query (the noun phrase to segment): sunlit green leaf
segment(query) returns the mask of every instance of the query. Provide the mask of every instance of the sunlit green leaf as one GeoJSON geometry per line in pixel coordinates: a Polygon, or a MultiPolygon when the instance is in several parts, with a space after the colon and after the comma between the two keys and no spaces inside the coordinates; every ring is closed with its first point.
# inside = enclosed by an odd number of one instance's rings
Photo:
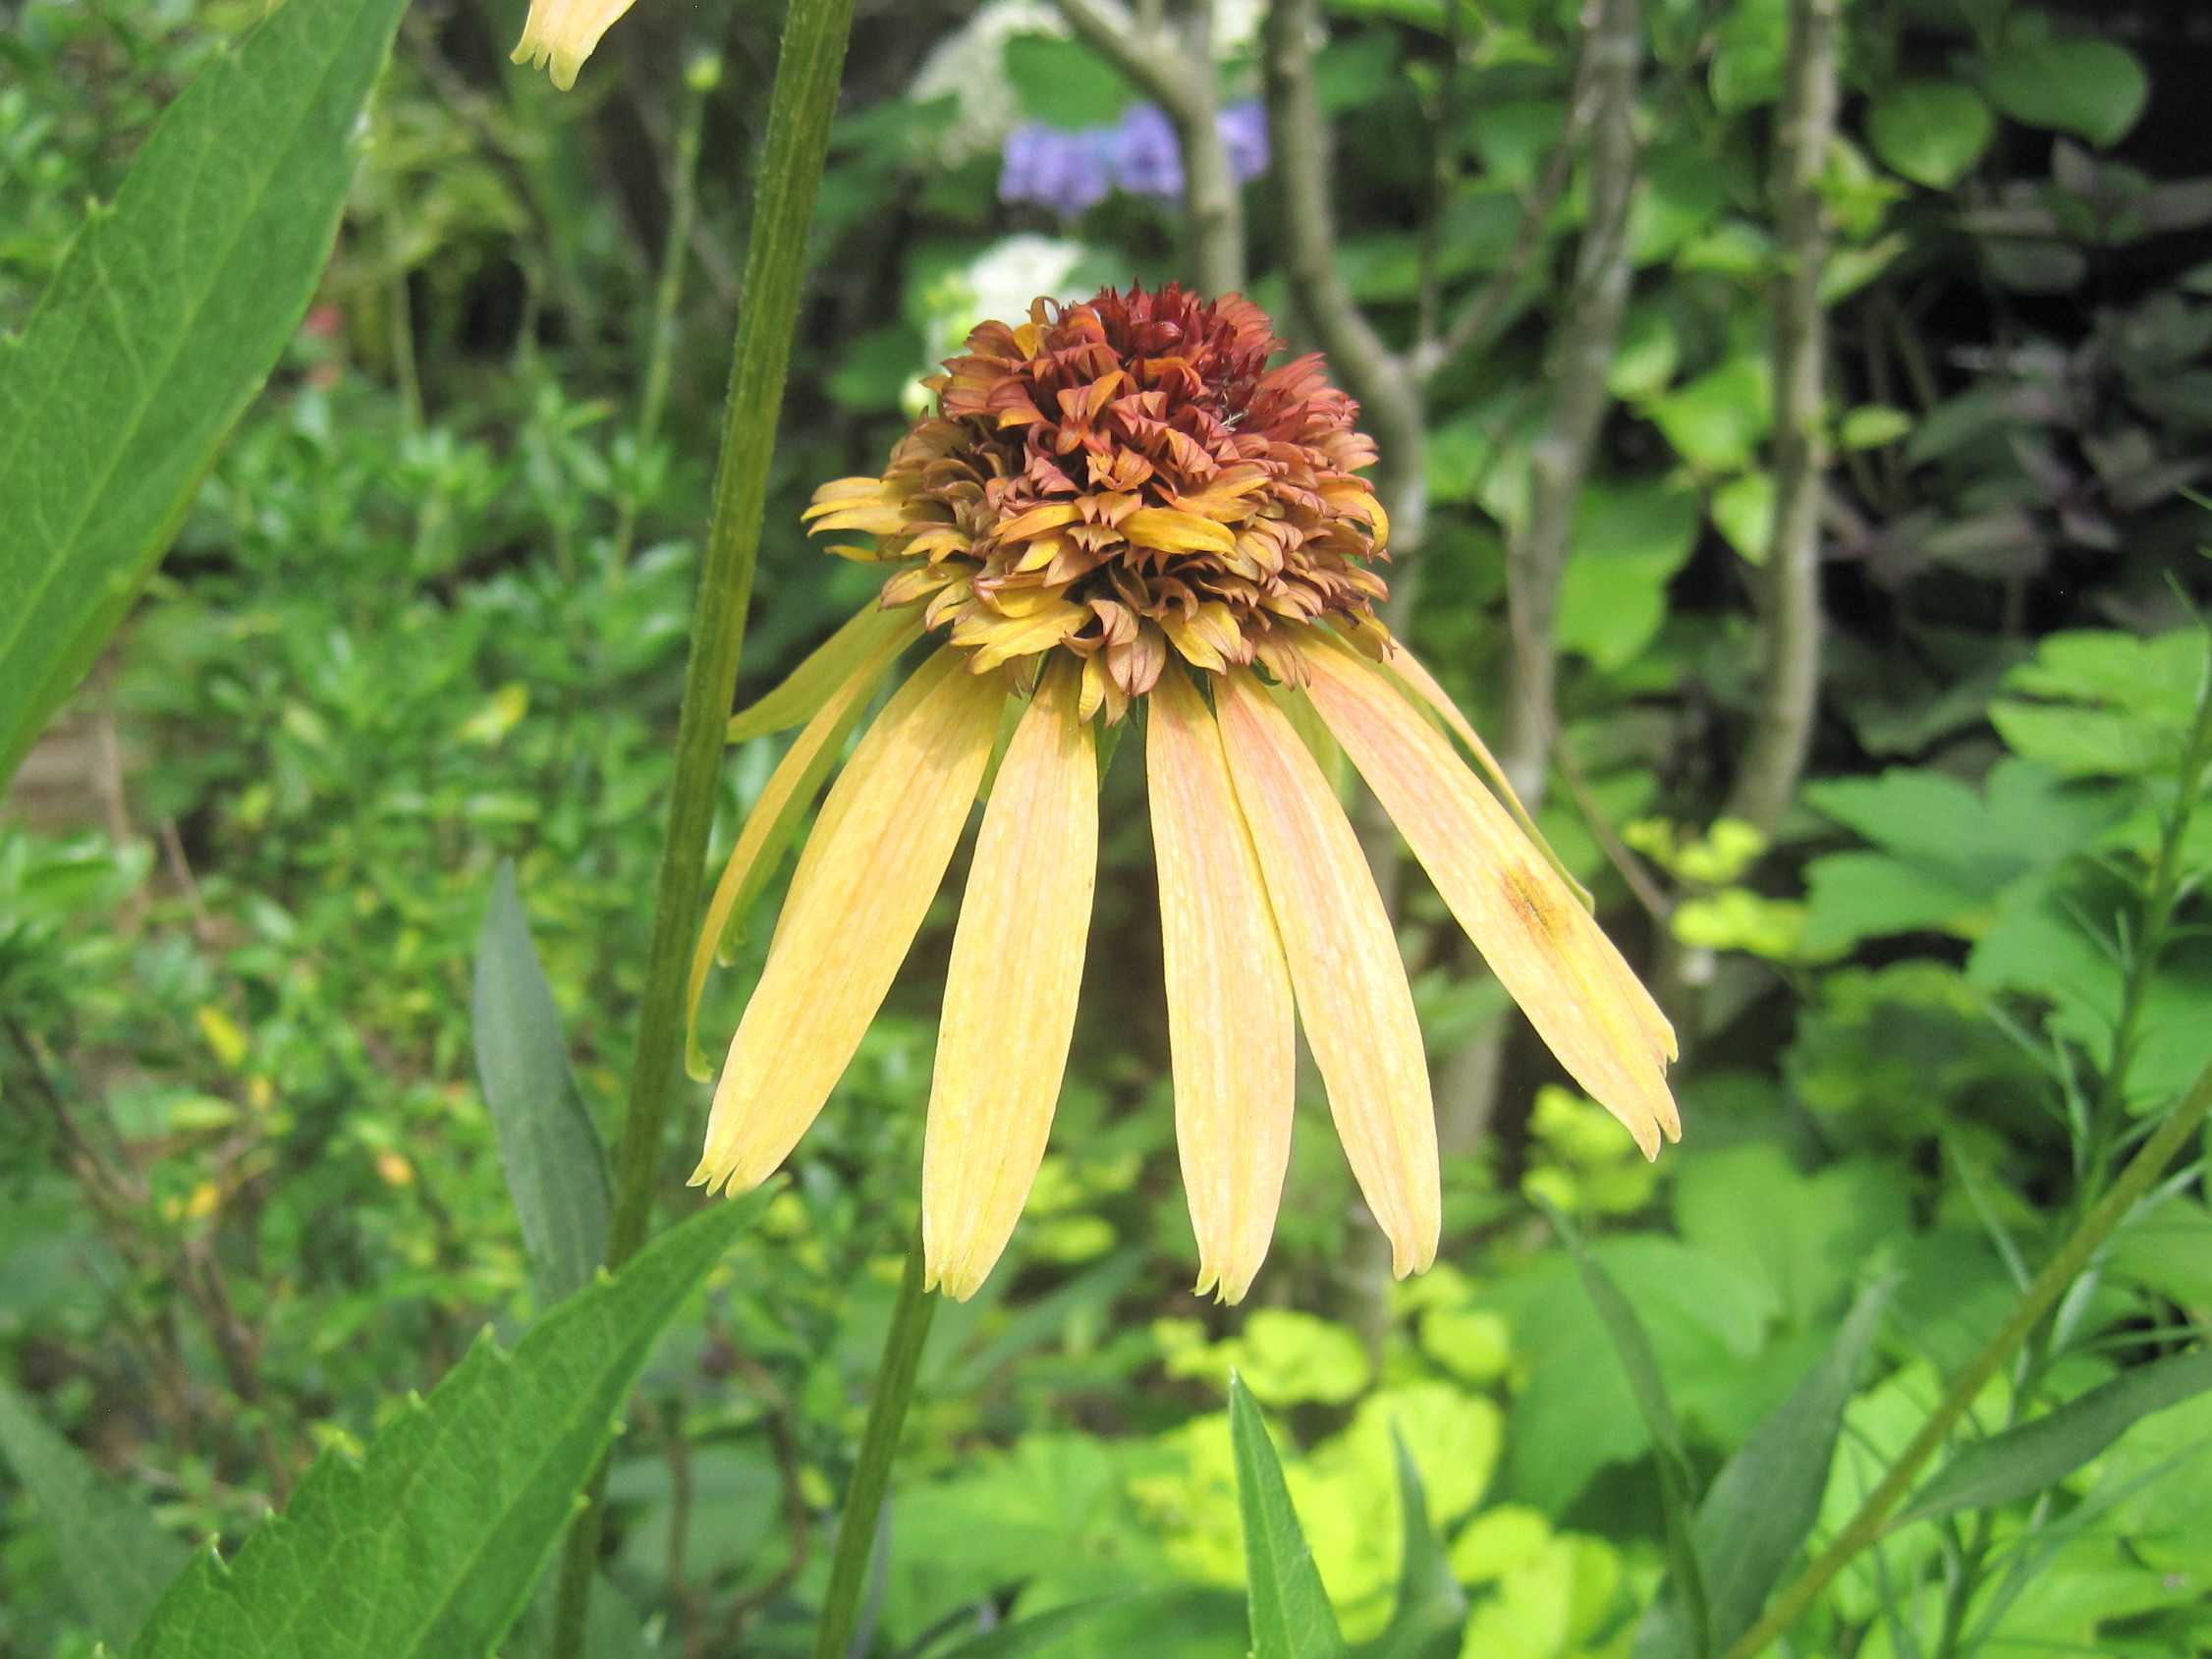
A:
{"type": "Polygon", "coordinates": [[[1868,135],[1880,159],[1901,176],[1933,189],[1950,189],[1979,161],[1995,135],[1995,119],[1986,101],[1974,88],[1958,83],[1926,82],[1902,84],[1879,94],[1868,113],[1868,135]]]}
{"type": "Polygon", "coordinates": [[[1253,1659],[1339,1659],[1348,1651],[1285,1484],[1281,1465],[1257,1405],[1239,1379],[1232,1378],[1229,1407],[1247,1569],[1248,1613],[1253,1659]]]}
{"type": "Polygon", "coordinates": [[[405,0],[296,0],[275,12],[178,97],[149,136],[111,204],[94,209],[20,336],[0,340],[0,498],[8,513],[0,559],[0,779],[12,771],[38,728],[83,675],[167,545],[222,439],[258,389],[300,321],[330,249],[353,167],[361,107],[382,70],[405,0]]]}
{"type": "Polygon", "coordinates": [[[230,1563],[202,1554],[166,1593],[132,1650],[142,1659],[399,1659],[485,1652],[513,1623],[617,1425],[617,1417],[660,1333],[764,1203],[757,1198],[711,1206],[656,1241],[614,1277],[601,1279],[537,1321],[511,1355],[485,1337],[425,1401],[411,1401],[376,1437],[358,1465],[333,1450],[309,1472],[284,1513],[262,1523],[230,1563]]]}

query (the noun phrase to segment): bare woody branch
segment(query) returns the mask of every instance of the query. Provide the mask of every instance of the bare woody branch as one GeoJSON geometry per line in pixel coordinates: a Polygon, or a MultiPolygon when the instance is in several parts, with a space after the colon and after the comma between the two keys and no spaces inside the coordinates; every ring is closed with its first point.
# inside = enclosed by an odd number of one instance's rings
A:
{"type": "Polygon", "coordinates": [[[1213,69],[1214,11],[1210,0],[1193,3],[1180,31],[1164,21],[1156,4],[1139,16],[1119,0],[1060,0],[1061,10],[1076,33],[1114,65],[1166,113],[1178,136],[1185,176],[1185,232],[1192,281],[1204,292],[1217,295],[1242,289],[1245,280],[1244,220],[1241,194],[1219,127],[1219,99],[1213,69]]]}
{"type": "Polygon", "coordinates": [[[1791,0],[1786,83],[1780,120],[1776,193],[1783,260],[1774,313],[1775,515],[1762,579],[1761,700],[1748,747],[1729,803],[1730,814],[1771,830],[1792,799],[1807,753],[1817,698],[1822,627],[1819,597],[1820,518],[1827,455],[1823,428],[1825,338],[1819,289],[1828,248],[1828,231],[1818,188],[1835,129],[1840,0],[1791,0]]]}
{"type": "Polygon", "coordinates": [[[1327,354],[1336,376],[1359,403],[1380,454],[1376,476],[1379,495],[1392,518],[1392,550],[1401,560],[1417,549],[1425,526],[1425,491],[1421,483],[1423,409],[1419,384],[1354,301],[1335,259],[1328,166],[1328,130],[1319,110],[1310,69],[1317,15],[1314,0],[1271,0],[1264,28],[1263,54],[1272,153],[1271,168],[1285,243],[1286,272],[1296,306],[1327,354]]]}
{"type": "Polygon", "coordinates": [[[1545,427],[1531,448],[1531,495],[1528,513],[1508,550],[1508,602],[1513,646],[1502,763],[1525,802],[1541,798],[1556,731],[1556,610],[1575,514],[1610,400],[1606,383],[1631,277],[1628,232],[1640,155],[1633,123],[1642,52],[1641,0],[1589,0],[1582,59],[1587,72],[1589,215],[1578,248],[1569,303],[1552,335],[1547,366],[1552,397],[1545,427]]]}

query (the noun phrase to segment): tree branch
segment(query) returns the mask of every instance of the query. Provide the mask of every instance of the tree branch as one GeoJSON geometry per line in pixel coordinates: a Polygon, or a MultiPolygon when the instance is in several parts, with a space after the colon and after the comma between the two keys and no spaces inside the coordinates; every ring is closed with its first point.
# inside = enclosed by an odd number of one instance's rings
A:
{"type": "Polygon", "coordinates": [[[1155,17],[1140,19],[1119,0],[1060,0],[1061,9],[1074,31],[1164,110],[1177,134],[1183,163],[1186,252],[1193,284],[1209,297],[1241,290],[1245,280],[1243,197],[1219,129],[1219,100],[1213,70],[1213,8],[1210,0],[1197,0],[1180,34],[1155,17]]]}
{"type": "Polygon", "coordinates": [[[1603,0],[1584,0],[1581,12],[1583,38],[1570,84],[1565,127],[1532,193],[1525,199],[1514,241],[1502,265],[1470,296],[1448,330],[1439,338],[1427,325],[1421,329],[1412,356],[1412,373],[1424,381],[1463,353],[1486,341],[1521,285],[1542,242],[1543,229],[1572,182],[1575,159],[1602,104],[1598,62],[1611,31],[1603,26],[1603,0]]]}
{"type": "Polygon", "coordinates": [[[1827,456],[1823,424],[1825,340],[1819,287],[1828,247],[1828,232],[1818,188],[1835,129],[1840,0],[1791,0],[1787,80],[1780,119],[1777,190],[1783,264],[1774,316],[1775,515],[1762,580],[1761,703],[1728,812],[1770,831],[1791,802],[1808,750],[1817,697],[1822,626],[1819,599],[1820,515],[1827,456]]]}
{"type": "Polygon", "coordinates": [[[1589,208],[1567,308],[1554,327],[1546,371],[1554,391],[1546,425],[1531,451],[1531,500],[1526,518],[1508,545],[1508,598],[1512,644],[1508,705],[1501,762],[1517,791],[1532,805],[1541,800],[1556,731],[1557,617],[1558,596],[1576,506],[1611,399],[1605,385],[1631,276],[1628,241],[1631,210],[1637,180],[1638,147],[1633,124],[1642,49],[1640,0],[1593,0],[1582,57],[1588,69],[1589,208]]]}

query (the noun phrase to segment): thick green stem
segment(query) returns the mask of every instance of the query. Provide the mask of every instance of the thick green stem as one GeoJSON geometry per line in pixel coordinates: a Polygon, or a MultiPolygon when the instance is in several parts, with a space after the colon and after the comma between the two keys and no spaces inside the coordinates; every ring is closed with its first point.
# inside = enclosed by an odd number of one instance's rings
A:
{"type": "Polygon", "coordinates": [[[1751,1659],[1795,1625],[1834,1577],[1880,1535],[1890,1516],[1909,1491],[1922,1465],[1939,1450],[1979,1394],[2067,1291],[2106,1240],[2163,1175],[2212,1112],[2212,1067],[2208,1067],[2074,1233],[2026,1288],[2004,1324],[1955,1379],[1930,1417],[1829,1546],[1773,1601],[1764,1617],[1726,1652],[1724,1659],[1751,1659]]]}
{"type": "MultiPolygon", "coordinates": [[[[647,1234],[663,1156],[666,1121],[683,1046],[688,960],[698,918],[706,850],[760,535],[763,506],[806,260],[808,236],[851,28],[853,0],[791,0],[768,116],[708,531],[693,608],[691,643],[679,720],[668,830],[660,866],[636,1049],[622,1134],[606,1256],[616,1268],[636,1252],[647,1234]]],[[[553,1650],[557,1659],[573,1659],[581,1652],[589,1594],[603,1521],[603,1469],[570,1534],[562,1565],[553,1650]]]]}
{"type": "Polygon", "coordinates": [[[842,1512],[824,1610],[812,1649],[813,1659],[845,1659],[858,1619],[883,1500],[936,1301],[923,1288],[923,1256],[918,1239],[909,1252],[855,1471],[842,1512]]]}

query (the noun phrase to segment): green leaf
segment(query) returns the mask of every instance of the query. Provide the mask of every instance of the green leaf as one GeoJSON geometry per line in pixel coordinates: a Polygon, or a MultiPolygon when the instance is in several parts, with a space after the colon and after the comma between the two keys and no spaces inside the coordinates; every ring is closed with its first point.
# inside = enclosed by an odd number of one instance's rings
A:
{"type": "Polygon", "coordinates": [[[1592,479],[1576,502],[1570,544],[1574,551],[1562,573],[1556,636],[1562,649],[1581,653],[1602,669],[1624,668],[1657,634],[1665,619],[1666,588],[1695,546],[1700,508],[1694,490],[1657,478],[1634,480],[1592,479]]]}
{"type": "Polygon", "coordinates": [[[52,1532],[53,1552],[74,1595],[103,1640],[118,1650],[129,1646],[169,1581],[187,1565],[188,1549],[156,1525],[145,1505],[113,1488],[80,1452],[41,1422],[29,1403],[0,1380],[0,1453],[34,1499],[52,1532]]]}
{"type": "Polygon", "coordinates": [[[511,860],[500,862],[478,939],[471,1003],[471,1022],[478,1078],[497,1135],[503,1173],[516,1210],[542,1307],[560,1301],[588,1284],[603,1256],[611,1187],[600,1135],[575,1084],[559,1016],[530,936],[511,860]]]}
{"type": "Polygon", "coordinates": [[[1754,566],[1763,565],[1771,546],[1777,490],[1772,472],[1756,469],[1727,481],[1714,491],[1709,512],[1715,525],[1744,561],[1754,566]]]}
{"type": "Polygon", "coordinates": [[[1453,1659],[1459,1652],[1468,1604],[1432,1523],[1419,1469],[1395,1423],[1391,1434],[1398,1473],[1402,1516],[1403,1543],[1397,1599],[1390,1623],[1375,1639],[1360,1646],[1361,1659],[1453,1659]]]}
{"type": "Polygon", "coordinates": [[[1989,1509],[2042,1492],[2096,1457],[2138,1420],[2212,1390],[2212,1349],[2201,1348],[2133,1368],[2046,1414],[1980,1441],[1955,1457],[1924,1484],[1899,1523],[1969,1509],[1989,1509]]]}
{"type": "Polygon", "coordinates": [[[405,0],[301,0],[284,5],[184,90],[152,130],[110,206],[94,208],[19,338],[0,342],[0,501],[7,502],[8,531],[0,540],[0,591],[10,595],[0,623],[0,780],[11,773],[37,730],[89,665],[173,535],[220,442],[258,389],[300,322],[331,247],[350,178],[361,109],[382,69],[405,0]]]}
{"type": "Polygon", "coordinates": [[[1631,1303],[1608,1272],[1586,1250],[1577,1231],[1561,1212],[1537,1199],[1572,1253],[1586,1292],[1603,1324],[1651,1439],[1660,1487],[1670,1576],[1692,1638],[1690,1653],[1713,1652],[1704,1573],[1692,1528],[1689,1466],[1685,1446],[1649,1336],[1631,1303]]]}
{"type": "Polygon", "coordinates": [[[1863,1263],[1889,1240],[1910,1231],[1906,1188],[1893,1168],[1866,1158],[1835,1161],[1810,1176],[1801,1173],[1784,1150],[1768,1142],[1751,1142],[1685,1157],[1679,1165],[1674,1193],[1675,1222],[1684,1240],[1737,1265],[1766,1283],[1782,1319],[1797,1329],[1828,1329],[1863,1263]]]}
{"type": "Polygon", "coordinates": [[[1229,1410],[1247,1569],[1247,1607],[1253,1659],[1341,1659],[1348,1651],[1287,1490],[1279,1460],[1256,1403],[1239,1378],[1231,1376],[1229,1410]]]}
{"type": "Polygon", "coordinates": [[[1071,131],[1113,124],[1136,98],[1129,84],[1115,69],[1078,40],[1043,34],[1022,33],[1007,37],[1002,50],[1005,72],[1024,118],[1071,131]]]}
{"type": "Polygon", "coordinates": [[[935,1659],[1116,1659],[1140,1650],[1155,1655],[1223,1653],[1242,1645],[1245,1623],[1234,1597],[1217,1590],[1193,1586],[1177,1586],[1096,1598],[1020,1620],[935,1654],[935,1659]]]}
{"type": "Polygon", "coordinates": [[[1715,107],[1726,116],[1776,101],[1781,93],[1789,28],[1787,0],[1741,0],[1727,11],[1717,31],[1708,83],[1715,107]]]}
{"type": "Polygon", "coordinates": [[[1989,95],[2000,111],[2024,124],[2074,134],[2105,147],[2117,142],[2136,124],[2148,97],[2148,78],[2135,56],[2123,46],[2099,39],[2075,38],[2028,42],[2008,48],[1988,64],[1984,82],[1989,95]]]}
{"type": "Polygon", "coordinates": [[[1740,472],[1750,467],[1771,425],[1772,407],[1768,366],[1762,358],[1740,357],[1723,363],[1697,379],[1650,401],[1644,411],[1680,454],[1693,466],[1711,472],[1740,472]]]}
{"type": "Polygon", "coordinates": [[[1985,99],[1973,87],[1946,81],[1905,83],[1878,96],[1868,115],[1868,132],[1875,153],[1900,176],[1932,189],[1946,190],[1954,186],[1978,163],[1995,136],[1995,119],[1985,99]]]}
{"type": "Polygon", "coordinates": [[[1861,1293],[1823,1357],[1720,1469],[1699,1508],[1695,1525],[1696,1554],[1705,1565],[1704,1590],[1709,1608],[1709,1643],[1690,1640],[1674,1600],[1658,1601],[1638,1632],[1633,1659],[1664,1659],[1724,1650],[1750,1628],[1817,1521],[1847,1409],[1885,1309],[1893,1284],[1886,1281],[1861,1293]]]}
{"type": "Polygon", "coordinates": [[[484,1653],[514,1622],[586,1481],[614,1435],[619,1413],[665,1327],[765,1202],[757,1195],[739,1203],[714,1205],[662,1236],[614,1277],[603,1277],[537,1322],[510,1355],[486,1336],[426,1400],[410,1400],[356,1465],[333,1451],[316,1464],[285,1512],[264,1523],[227,1566],[211,1553],[198,1556],[160,1603],[132,1652],[147,1659],[352,1659],[484,1653]]]}

